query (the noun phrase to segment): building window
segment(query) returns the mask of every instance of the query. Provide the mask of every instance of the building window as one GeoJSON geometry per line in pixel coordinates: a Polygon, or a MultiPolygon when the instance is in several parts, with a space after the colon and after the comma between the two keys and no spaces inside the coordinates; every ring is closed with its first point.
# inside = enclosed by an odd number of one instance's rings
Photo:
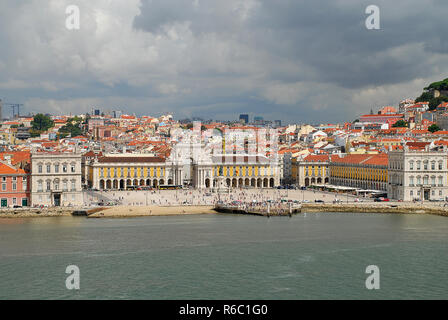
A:
{"type": "Polygon", "coordinates": [[[49,191],[51,190],[51,183],[52,182],[48,181],[46,183],[46,190],[49,191]]]}
{"type": "Polygon", "coordinates": [[[71,181],[71,190],[74,191],[76,190],[76,185],[75,181],[71,181]]]}
{"type": "Polygon", "coordinates": [[[421,168],[421,162],[419,161],[417,161],[417,170],[420,170],[421,168]]]}
{"type": "Polygon", "coordinates": [[[38,165],[38,173],[42,173],[43,167],[42,169],[42,165],[38,165]]]}
{"type": "Polygon", "coordinates": [[[438,165],[439,170],[442,170],[443,163],[441,162],[439,162],[438,165]]]}
{"type": "Polygon", "coordinates": [[[38,183],[38,192],[42,192],[43,190],[43,183],[44,182],[40,181],[38,183]]]}
{"type": "Polygon", "coordinates": [[[63,164],[63,172],[66,173],[67,171],[67,165],[65,164],[63,164]]]}
{"type": "Polygon", "coordinates": [[[59,173],[59,164],[56,164],[55,167],[55,173],[59,173]]]}
{"type": "Polygon", "coordinates": [[[421,185],[421,178],[419,175],[417,178],[417,185],[421,185]]]}
{"type": "Polygon", "coordinates": [[[47,173],[50,173],[51,171],[51,165],[49,164],[48,163],[46,167],[47,169],[46,168],[47,173]]]}
{"type": "Polygon", "coordinates": [[[435,170],[435,162],[431,162],[431,170],[435,170]]]}
{"type": "Polygon", "coordinates": [[[2,186],[2,191],[6,191],[6,185],[7,187],[6,183],[3,183],[2,186]]]}
{"type": "Polygon", "coordinates": [[[66,191],[68,190],[68,186],[67,181],[63,181],[63,190],[66,191]]]}
{"type": "Polygon", "coordinates": [[[428,185],[428,176],[424,176],[423,181],[423,183],[424,185],[428,185]]]}
{"type": "Polygon", "coordinates": [[[59,190],[59,181],[55,181],[54,184],[54,188],[55,190],[59,190]]]}
{"type": "Polygon", "coordinates": [[[72,164],[71,167],[71,172],[74,173],[75,173],[75,169],[76,169],[74,164],[72,164]]]}
{"type": "Polygon", "coordinates": [[[424,163],[424,170],[428,170],[428,163],[426,160],[424,163]]]}
{"type": "Polygon", "coordinates": [[[75,201],[76,199],[75,193],[74,195],[73,193],[71,199],[72,197],[72,201],[75,201]]]}
{"type": "Polygon", "coordinates": [[[433,176],[431,178],[431,185],[434,186],[436,185],[436,178],[437,177],[433,176]]]}
{"type": "Polygon", "coordinates": [[[13,205],[16,205],[17,203],[17,198],[13,198],[12,201],[13,199],[13,205]]]}
{"type": "Polygon", "coordinates": [[[15,190],[13,191],[17,190],[17,183],[14,182],[12,185],[12,190],[15,190]]]}
{"type": "Polygon", "coordinates": [[[414,170],[414,163],[412,160],[409,164],[410,168],[410,170],[414,170]]]}
{"type": "Polygon", "coordinates": [[[412,175],[410,178],[409,185],[412,186],[414,185],[414,178],[412,175]]]}
{"type": "Polygon", "coordinates": [[[410,196],[413,196],[413,190],[410,191],[410,196]]]}
{"type": "Polygon", "coordinates": [[[439,186],[442,186],[443,184],[443,177],[441,176],[438,177],[438,182],[439,186]]]}
{"type": "Polygon", "coordinates": [[[443,193],[442,190],[439,190],[439,196],[442,196],[443,193]]]}

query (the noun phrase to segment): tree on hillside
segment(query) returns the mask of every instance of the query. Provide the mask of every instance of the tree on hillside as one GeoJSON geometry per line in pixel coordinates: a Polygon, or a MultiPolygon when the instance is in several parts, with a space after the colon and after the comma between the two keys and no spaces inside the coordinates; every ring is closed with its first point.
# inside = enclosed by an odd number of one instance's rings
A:
{"type": "Polygon", "coordinates": [[[402,120],[398,120],[398,121],[394,123],[392,127],[407,127],[408,125],[408,123],[406,121],[402,120]]]}
{"type": "Polygon", "coordinates": [[[65,125],[58,130],[59,136],[63,138],[68,136],[69,135],[72,137],[82,135],[81,122],[82,124],[83,119],[79,117],[76,117],[68,119],[66,125],[65,125]]]}
{"type": "Polygon", "coordinates": [[[432,133],[442,130],[441,129],[437,124],[432,124],[432,125],[428,127],[428,131],[430,131],[432,133]]]}
{"type": "Polygon", "coordinates": [[[423,89],[425,90],[448,90],[448,78],[445,79],[437,82],[432,83],[427,87],[423,89]]]}
{"type": "Polygon", "coordinates": [[[54,127],[54,122],[49,116],[42,114],[38,114],[32,119],[31,124],[33,130],[42,132],[46,131],[51,128],[54,127]]]}
{"type": "Polygon", "coordinates": [[[415,101],[416,103],[421,102],[429,102],[432,98],[433,100],[433,94],[430,92],[423,92],[419,97],[415,99],[415,101]]]}

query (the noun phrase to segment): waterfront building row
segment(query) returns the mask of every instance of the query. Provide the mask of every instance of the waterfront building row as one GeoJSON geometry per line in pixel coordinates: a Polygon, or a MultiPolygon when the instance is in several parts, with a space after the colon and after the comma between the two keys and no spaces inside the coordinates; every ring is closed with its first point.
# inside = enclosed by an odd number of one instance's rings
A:
{"type": "Polygon", "coordinates": [[[195,161],[191,159],[187,162],[161,158],[135,154],[131,156],[107,155],[96,159],[87,164],[87,175],[88,187],[101,190],[124,190],[137,187],[157,187],[161,185],[177,185],[182,186],[187,185],[201,189],[218,187],[218,178],[222,177],[226,186],[231,188],[246,187],[264,188],[277,186],[279,182],[279,169],[277,163],[273,163],[264,155],[213,155],[205,160],[195,161]]]}

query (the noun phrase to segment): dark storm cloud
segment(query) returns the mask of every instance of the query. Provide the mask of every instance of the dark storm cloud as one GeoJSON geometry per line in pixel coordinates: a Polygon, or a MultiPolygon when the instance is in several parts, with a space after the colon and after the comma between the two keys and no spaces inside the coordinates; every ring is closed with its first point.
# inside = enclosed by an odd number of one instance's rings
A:
{"type": "Polygon", "coordinates": [[[79,32],[69,32],[63,27],[65,6],[69,1],[53,2],[23,1],[0,4],[0,96],[20,102],[25,100],[38,110],[52,104],[52,110],[69,111],[90,110],[92,104],[110,108],[114,105],[125,105],[127,112],[141,114],[173,111],[178,118],[196,116],[205,118],[236,119],[239,113],[264,116],[268,119],[278,118],[285,121],[339,121],[348,120],[383,104],[397,104],[401,98],[414,98],[428,82],[448,77],[448,34],[446,30],[448,11],[448,1],[438,0],[419,1],[415,0],[307,0],[147,0],[95,1],[79,0],[83,23],[79,32]],[[365,26],[365,8],[373,4],[380,8],[381,30],[367,30],[365,26]]]}
{"type": "Polygon", "coordinates": [[[273,79],[307,79],[330,82],[348,88],[359,88],[372,85],[380,85],[411,80],[431,70],[431,65],[426,58],[429,53],[447,53],[448,35],[445,31],[448,3],[440,1],[377,1],[373,3],[381,8],[381,30],[366,30],[365,25],[365,9],[373,1],[349,1],[317,0],[311,1],[281,0],[277,1],[263,0],[254,10],[248,20],[238,24],[231,10],[218,10],[217,1],[201,1],[199,7],[195,7],[192,1],[185,0],[169,1],[142,0],[142,14],[135,19],[135,27],[155,33],[160,32],[162,26],[178,22],[189,22],[193,31],[197,34],[217,31],[222,37],[234,37],[258,50],[265,52],[275,59],[283,59],[312,67],[306,75],[278,75],[272,69],[273,79]],[[423,51],[409,45],[423,43],[423,51]],[[401,51],[392,51],[402,46],[407,46],[401,51]]]}

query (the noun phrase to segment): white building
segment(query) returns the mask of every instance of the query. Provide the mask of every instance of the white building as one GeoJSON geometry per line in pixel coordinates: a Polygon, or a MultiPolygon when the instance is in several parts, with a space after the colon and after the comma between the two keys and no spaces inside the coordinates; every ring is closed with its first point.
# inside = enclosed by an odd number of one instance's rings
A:
{"type": "Polygon", "coordinates": [[[403,151],[389,151],[388,184],[388,198],[406,201],[411,201],[415,199],[422,200],[441,200],[448,196],[447,177],[448,172],[447,165],[448,155],[446,151],[431,151],[428,146],[423,150],[410,150],[406,145],[403,151]]]}
{"type": "Polygon", "coordinates": [[[83,200],[81,180],[81,155],[72,153],[32,153],[31,158],[31,206],[38,206],[42,205],[46,206],[77,206],[83,204],[83,200]]]}

